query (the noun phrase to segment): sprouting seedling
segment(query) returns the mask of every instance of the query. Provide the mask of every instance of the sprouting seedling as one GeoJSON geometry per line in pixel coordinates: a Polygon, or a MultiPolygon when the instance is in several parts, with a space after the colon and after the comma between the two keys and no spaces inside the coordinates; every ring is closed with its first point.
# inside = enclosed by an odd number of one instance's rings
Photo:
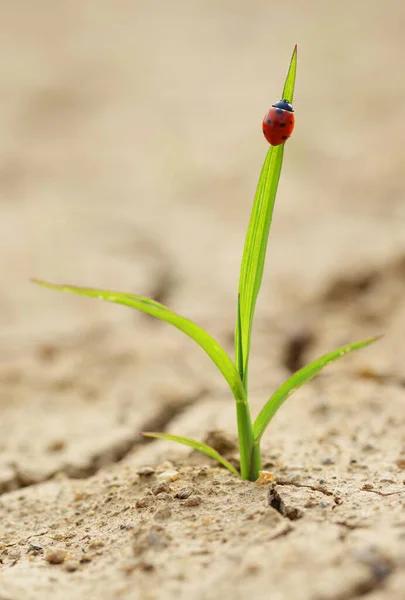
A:
{"type": "MultiPolygon", "coordinates": [[[[292,106],[296,75],[297,51],[295,46],[290,64],[281,100],[275,103],[265,117],[263,123],[263,133],[271,145],[266,157],[259,180],[245,242],[240,272],[235,333],[235,362],[216,340],[195,323],[179,315],[164,305],[147,298],[125,293],[65,285],[55,285],[38,279],[34,282],[51,289],[73,293],[127,306],[172,324],[192,339],[207,353],[224,377],[235,399],[240,453],[240,475],[242,479],[256,481],[261,467],[260,444],[263,435],[275,414],[284,402],[293,392],[312,379],[327,365],[341,358],[351,351],[365,347],[375,341],[377,337],[345,346],[325,355],[293,374],[267,401],[253,423],[248,398],[248,370],[252,327],[256,303],[262,280],[268,237],[282,164],[286,139],[291,135],[294,125],[294,116],[292,106]]],[[[165,433],[144,432],[145,436],[174,441],[191,447],[218,461],[235,475],[239,475],[236,469],[211,447],[192,439],[165,433]]]]}

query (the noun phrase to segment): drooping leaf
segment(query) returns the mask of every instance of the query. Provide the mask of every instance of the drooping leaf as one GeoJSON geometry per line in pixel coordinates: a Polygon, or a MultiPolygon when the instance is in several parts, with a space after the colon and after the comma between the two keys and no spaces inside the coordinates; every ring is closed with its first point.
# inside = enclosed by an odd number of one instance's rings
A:
{"type": "Polygon", "coordinates": [[[326,366],[331,363],[340,359],[352,351],[363,348],[378,340],[382,336],[378,336],[367,340],[349,344],[323,356],[296,372],[286,381],[282,384],[265,405],[259,414],[253,426],[255,441],[260,440],[268,425],[277,411],[289,396],[298,389],[313,378],[326,366]]]}
{"type": "Polygon", "coordinates": [[[235,468],[215,450],[211,447],[205,444],[186,437],[163,433],[147,432],[142,432],[143,436],[165,440],[173,441],[190,447],[216,460],[229,470],[230,472],[239,477],[239,474],[235,468]]]}
{"type": "Polygon", "coordinates": [[[196,342],[209,356],[221,372],[228,383],[237,401],[246,403],[246,395],[238,372],[230,357],[214,338],[193,322],[179,315],[163,305],[147,298],[125,293],[66,285],[58,285],[35,279],[35,283],[50,289],[77,294],[83,296],[97,298],[101,300],[126,306],[143,312],[171,324],[196,342]]]}
{"type": "MultiPolygon", "coordinates": [[[[247,392],[247,371],[250,349],[252,327],[256,303],[262,280],[269,232],[278,185],[282,166],[284,150],[284,144],[274,147],[270,147],[262,169],[258,184],[246,237],[241,265],[239,283],[238,314],[235,332],[235,361],[247,392]]],[[[297,48],[295,47],[292,57],[283,92],[283,98],[292,101],[295,83],[297,48]]]]}

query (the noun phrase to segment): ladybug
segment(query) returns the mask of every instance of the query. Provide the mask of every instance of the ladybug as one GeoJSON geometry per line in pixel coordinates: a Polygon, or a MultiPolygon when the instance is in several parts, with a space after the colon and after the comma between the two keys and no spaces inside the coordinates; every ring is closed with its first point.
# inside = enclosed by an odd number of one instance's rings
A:
{"type": "Polygon", "coordinates": [[[294,115],[294,111],[292,105],[285,99],[279,101],[272,105],[271,109],[267,113],[264,118],[262,127],[265,138],[272,146],[277,146],[284,143],[291,135],[293,131],[295,122],[294,115]]]}

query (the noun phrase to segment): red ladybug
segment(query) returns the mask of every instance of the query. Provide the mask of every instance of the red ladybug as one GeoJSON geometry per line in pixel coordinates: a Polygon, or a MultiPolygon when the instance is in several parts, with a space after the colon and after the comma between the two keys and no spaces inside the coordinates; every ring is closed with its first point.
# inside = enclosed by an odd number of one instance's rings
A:
{"type": "Polygon", "coordinates": [[[274,146],[277,146],[284,143],[291,135],[293,131],[295,122],[292,105],[286,100],[280,100],[274,104],[264,117],[262,128],[264,136],[269,143],[274,146]]]}

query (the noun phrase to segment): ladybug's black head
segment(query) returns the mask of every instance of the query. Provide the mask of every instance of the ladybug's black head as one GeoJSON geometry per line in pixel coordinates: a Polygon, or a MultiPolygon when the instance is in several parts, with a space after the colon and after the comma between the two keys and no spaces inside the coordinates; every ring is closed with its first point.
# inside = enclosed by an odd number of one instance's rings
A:
{"type": "Polygon", "coordinates": [[[272,105],[272,107],[279,108],[283,110],[286,110],[290,112],[294,112],[292,105],[286,100],[284,99],[282,100],[281,100],[272,105]]]}

